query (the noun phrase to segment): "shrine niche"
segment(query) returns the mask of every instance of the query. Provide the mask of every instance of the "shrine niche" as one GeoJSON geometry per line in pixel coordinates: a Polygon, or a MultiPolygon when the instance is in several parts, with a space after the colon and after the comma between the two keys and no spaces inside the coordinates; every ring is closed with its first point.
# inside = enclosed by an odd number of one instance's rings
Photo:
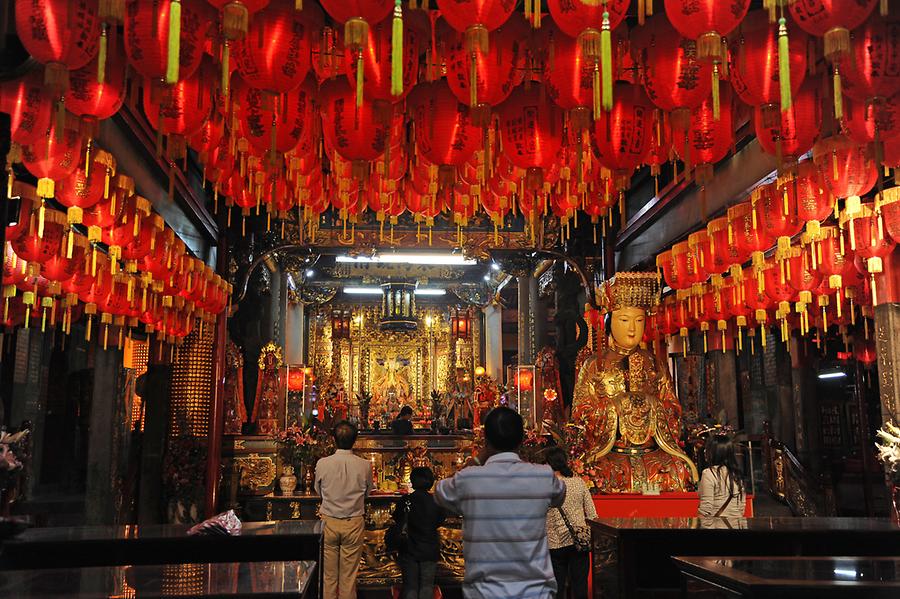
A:
{"type": "Polygon", "coordinates": [[[404,405],[412,406],[418,423],[429,426],[432,413],[432,392],[437,392],[443,396],[452,390],[454,379],[448,375],[458,365],[472,365],[472,356],[461,355],[472,351],[472,344],[450,344],[450,323],[446,316],[446,310],[436,307],[415,307],[414,316],[417,325],[414,330],[382,330],[378,306],[335,304],[322,309],[323,314],[348,314],[350,318],[318,317],[310,328],[316,330],[316,336],[311,341],[311,362],[320,381],[335,373],[342,382],[350,400],[349,417],[358,419],[362,416],[358,399],[360,395],[370,396],[367,421],[377,422],[376,426],[387,425],[404,405]],[[342,329],[335,335],[335,326],[342,329]]]}

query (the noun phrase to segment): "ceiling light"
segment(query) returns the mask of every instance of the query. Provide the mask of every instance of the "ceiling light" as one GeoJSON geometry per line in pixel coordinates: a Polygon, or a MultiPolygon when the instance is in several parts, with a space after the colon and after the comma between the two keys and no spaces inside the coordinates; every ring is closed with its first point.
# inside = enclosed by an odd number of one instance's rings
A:
{"type": "Polygon", "coordinates": [[[484,277],[483,277],[486,282],[490,282],[492,278],[490,274],[485,274],[484,277]]]}
{"type": "Polygon", "coordinates": [[[477,264],[476,260],[467,258],[462,255],[443,253],[406,254],[394,253],[387,254],[379,254],[369,257],[336,256],[336,261],[340,263],[380,263],[403,264],[436,265],[459,266],[468,266],[477,264]]]}
{"type": "Polygon", "coordinates": [[[838,369],[830,369],[821,371],[818,375],[818,379],[823,380],[835,379],[839,378],[843,378],[847,376],[846,372],[838,369]]]}
{"type": "Polygon", "coordinates": [[[494,262],[492,262],[491,265],[491,269],[495,271],[499,271],[501,267],[500,266],[500,265],[494,262]]]}
{"type": "MultiPolygon", "coordinates": [[[[383,290],[379,287],[344,287],[343,292],[347,294],[360,295],[381,295],[383,290]]],[[[415,295],[426,296],[442,296],[446,294],[445,289],[429,288],[419,288],[415,290],[415,295]]]]}
{"type": "Polygon", "coordinates": [[[344,287],[343,292],[347,294],[362,295],[381,295],[382,291],[380,287],[344,287]]]}
{"type": "Polygon", "coordinates": [[[313,277],[315,273],[314,272],[312,269],[307,269],[305,273],[306,277],[311,278],[313,277]]]}

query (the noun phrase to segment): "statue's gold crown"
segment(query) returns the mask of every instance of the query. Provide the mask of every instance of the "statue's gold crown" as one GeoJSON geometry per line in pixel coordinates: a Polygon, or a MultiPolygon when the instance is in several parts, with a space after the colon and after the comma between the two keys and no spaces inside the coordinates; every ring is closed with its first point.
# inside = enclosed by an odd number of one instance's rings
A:
{"type": "Polygon", "coordinates": [[[635,307],[644,309],[649,313],[654,312],[659,302],[660,286],[657,274],[650,272],[618,272],[610,279],[601,284],[599,291],[601,305],[609,312],[625,307],[635,307]]]}

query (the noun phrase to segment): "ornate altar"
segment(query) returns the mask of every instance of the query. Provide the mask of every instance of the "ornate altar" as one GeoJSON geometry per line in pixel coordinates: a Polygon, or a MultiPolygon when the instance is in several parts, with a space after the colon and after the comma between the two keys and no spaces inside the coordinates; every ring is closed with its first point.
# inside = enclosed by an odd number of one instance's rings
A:
{"type": "MultiPolygon", "coordinates": [[[[448,413],[460,375],[469,381],[467,396],[471,399],[474,365],[479,361],[477,344],[468,339],[456,339],[451,334],[451,322],[447,319],[445,308],[413,306],[418,326],[412,330],[382,330],[378,307],[371,305],[348,305],[333,303],[310,321],[310,361],[318,380],[329,380],[335,375],[342,382],[349,402],[349,417],[361,418],[357,396],[365,393],[371,396],[368,407],[368,419],[386,426],[405,404],[414,409],[414,420],[419,427],[430,426],[432,411],[432,391],[446,397],[448,413]],[[335,318],[327,315],[341,313],[343,326],[337,327],[335,318]]],[[[319,406],[320,414],[327,410],[327,406],[319,406]]]]}
{"type": "MultiPolygon", "coordinates": [[[[378,490],[368,497],[366,512],[366,540],[358,581],[362,587],[382,587],[391,585],[400,578],[399,567],[384,545],[384,535],[391,522],[391,512],[396,501],[408,488],[410,469],[419,466],[430,466],[438,479],[453,475],[475,451],[472,434],[399,436],[374,434],[361,434],[353,451],[371,462],[378,490]]],[[[274,439],[258,436],[226,437],[223,451],[224,493],[238,507],[243,521],[264,521],[298,519],[317,519],[320,498],[316,495],[297,494],[284,496],[276,488],[280,466],[274,439]]],[[[460,521],[451,518],[441,530],[441,559],[438,565],[438,582],[460,582],[464,572],[460,521]]]]}

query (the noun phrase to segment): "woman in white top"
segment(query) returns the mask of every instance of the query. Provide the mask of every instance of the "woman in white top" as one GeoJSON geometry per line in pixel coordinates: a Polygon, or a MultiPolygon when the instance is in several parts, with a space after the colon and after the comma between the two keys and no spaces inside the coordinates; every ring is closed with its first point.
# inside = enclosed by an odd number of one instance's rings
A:
{"type": "Polygon", "coordinates": [[[700,504],[698,512],[701,517],[743,517],[745,510],[745,495],[740,471],[738,467],[734,444],[729,435],[717,434],[709,436],[705,453],[708,466],[702,471],[699,487],[700,504]]]}
{"type": "Polygon", "coordinates": [[[590,559],[590,551],[577,551],[570,528],[587,527],[586,519],[597,517],[593,500],[583,480],[579,477],[575,476],[568,465],[566,451],[554,446],[545,453],[546,462],[566,485],[566,498],[561,508],[550,508],[547,513],[547,534],[551,560],[558,588],[556,597],[566,598],[567,587],[572,588],[572,599],[588,599],[588,579],[590,559]]]}

